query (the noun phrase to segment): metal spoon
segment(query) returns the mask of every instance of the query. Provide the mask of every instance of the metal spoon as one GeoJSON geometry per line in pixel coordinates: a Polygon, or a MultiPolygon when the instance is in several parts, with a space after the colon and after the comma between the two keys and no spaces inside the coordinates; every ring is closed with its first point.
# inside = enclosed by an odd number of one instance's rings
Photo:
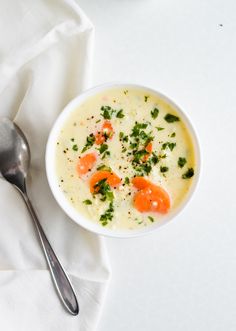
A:
{"type": "Polygon", "coordinates": [[[75,293],[68,277],[55,254],[45,234],[29,199],[27,195],[26,186],[26,177],[30,162],[30,151],[28,143],[25,136],[18,126],[7,118],[0,118],[0,173],[2,177],[13,185],[20,193],[28,209],[39,236],[42,246],[54,283],[60,298],[67,309],[72,315],[76,315],[79,313],[79,309],[77,299],[75,293]]]}

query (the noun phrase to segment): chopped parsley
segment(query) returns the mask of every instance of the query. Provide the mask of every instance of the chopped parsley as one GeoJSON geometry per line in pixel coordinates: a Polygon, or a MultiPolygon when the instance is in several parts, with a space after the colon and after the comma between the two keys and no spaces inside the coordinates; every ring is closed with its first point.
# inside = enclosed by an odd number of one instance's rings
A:
{"type": "Polygon", "coordinates": [[[154,218],[150,216],[148,216],[148,219],[152,222],[154,222],[154,218]]]}
{"type": "Polygon", "coordinates": [[[176,136],[176,133],[174,131],[170,136],[171,138],[176,136]]]}
{"type": "Polygon", "coordinates": [[[145,175],[149,175],[152,169],[152,165],[151,167],[150,162],[145,162],[147,163],[143,163],[136,166],[135,169],[139,174],[139,175],[143,176],[145,175]]]}
{"type": "Polygon", "coordinates": [[[107,156],[110,156],[110,151],[108,151],[108,146],[107,144],[103,144],[99,147],[101,148],[97,148],[99,152],[102,156],[102,160],[103,159],[107,156]]]}
{"type": "Polygon", "coordinates": [[[173,143],[167,142],[162,145],[162,150],[166,150],[168,148],[171,150],[169,151],[174,151],[172,150],[176,147],[176,143],[173,143]]]}
{"type": "Polygon", "coordinates": [[[95,193],[96,194],[101,194],[101,201],[107,201],[105,200],[112,201],[113,201],[114,197],[113,192],[111,190],[110,186],[107,182],[107,178],[104,178],[96,183],[94,187],[95,193]]]}
{"type": "Polygon", "coordinates": [[[135,124],[133,128],[132,127],[132,132],[130,136],[132,137],[136,137],[140,135],[140,130],[142,129],[146,129],[148,125],[147,123],[141,123],[135,122],[135,124]]]}
{"type": "Polygon", "coordinates": [[[151,111],[151,115],[153,119],[156,119],[159,113],[159,109],[155,108],[151,111]]]}
{"type": "Polygon", "coordinates": [[[112,202],[110,202],[109,207],[105,212],[105,213],[100,216],[100,221],[103,226],[106,226],[108,223],[108,221],[111,221],[114,215],[113,216],[114,211],[114,207],[112,202]]]}
{"type": "Polygon", "coordinates": [[[194,176],[194,169],[193,168],[189,168],[182,176],[183,179],[188,179],[194,176]]]}
{"type": "Polygon", "coordinates": [[[152,154],[151,161],[155,166],[159,161],[159,159],[157,155],[153,152],[152,154]]]}
{"type": "Polygon", "coordinates": [[[144,101],[147,102],[147,101],[149,97],[150,96],[144,96],[144,101]]]}
{"type": "Polygon", "coordinates": [[[149,152],[148,152],[144,149],[142,150],[136,151],[134,155],[133,161],[131,162],[135,163],[139,163],[140,161],[143,157],[144,156],[149,154],[149,152]]]}
{"type": "Polygon", "coordinates": [[[128,185],[130,182],[129,178],[127,177],[125,177],[124,183],[128,185]]]}
{"type": "Polygon", "coordinates": [[[180,157],[179,156],[178,162],[178,166],[181,168],[185,167],[184,166],[187,162],[186,158],[180,157]]]}
{"type": "Polygon", "coordinates": [[[153,154],[152,153],[152,157],[148,158],[144,158],[144,156],[149,155],[151,156],[149,152],[145,149],[152,140],[153,142],[154,136],[152,136],[152,132],[145,132],[145,130],[148,127],[149,123],[140,123],[136,122],[131,131],[129,148],[132,149],[132,153],[129,153],[133,155],[133,157],[131,162],[134,169],[138,174],[140,176],[148,175],[151,171],[152,169],[152,165],[157,163],[158,159],[157,155],[153,154]]]}
{"type": "Polygon", "coordinates": [[[72,148],[74,151],[78,151],[78,145],[76,144],[75,145],[74,144],[72,148]]]}
{"type": "Polygon", "coordinates": [[[156,127],[157,130],[160,131],[164,130],[164,128],[162,127],[156,127]]]}
{"type": "Polygon", "coordinates": [[[122,118],[126,115],[123,114],[123,109],[122,109],[118,111],[116,115],[117,118],[122,118]]]}
{"type": "Polygon", "coordinates": [[[119,139],[124,142],[128,142],[128,135],[124,135],[124,132],[120,132],[119,135],[119,139]]]}
{"type": "Polygon", "coordinates": [[[92,201],[88,199],[87,199],[82,202],[86,205],[92,205],[92,201]]]}
{"type": "Polygon", "coordinates": [[[99,170],[110,171],[111,173],[111,168],[110,167],[103,164],[99,166],[98,165],[97,170],[99,170]]]}
{"type": "Polygon", "coordinates": [[[102,158],[103,160],[106,156],[110,156],[110,151],[105,151],[103,154],[102,158]]]}
{"type": "Polygon", "coordinates": [[[163,159],[164,159],[168,156],[165,154],[160,154],[159,157],[163,159]]]}
{"type": "Polygon", "coordinates": [[[112,114],[116,111],[109,106],[102,106],[101,109],[101,117],[102,115],[104,119],[110,119],[112,118],[112,114]]]}
{"type": "Polygon", "coordinates": [[[164,173],[168,171],[169,169],[169,168],[165,166],[161,166],[160,169],[161,173],[164,173]]]}
{"type": "Polygon", "coordinates": [[[164,118],[168,123],[172,123],[178,121],[179,121],[179,117],[176,116],[172,114],[167,113],[169,114],[166,114],[164,118]]]}
{"type": "Polygon", "coordinates": [[[86,151],[87,150],[92,147],[95,141],[95,137],[93,133],[91,133],[88,137],[87,135],[86,142],[86,143],[81,152],[82,153],[86,151]]]}
{"type": "Polygon", "coordinates": [[[105,119],[109,119],[109,121],[112,117],[115,113],[117,118],[122,118],[126,115],[123,114],[123,109],[117,110],[116,110],[109,106],[103,106],[101,107],[101,111],[100,115],[105,119]]]}
{"type": "Polygon", "coordinates": [[[100,154],[104,153],[108,148],[108,145],[106,144],[101,144],[100,148],[98,148],[100,154]]]}

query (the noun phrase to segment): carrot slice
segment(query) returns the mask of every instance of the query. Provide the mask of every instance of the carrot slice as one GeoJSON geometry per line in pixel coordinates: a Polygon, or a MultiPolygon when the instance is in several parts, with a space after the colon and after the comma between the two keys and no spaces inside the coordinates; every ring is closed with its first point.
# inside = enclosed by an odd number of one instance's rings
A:
{"type": "Polygon", "coordinates": [[[143,161],[147,161],[150,156],[151,152],[152,154],[153,146],[151,142],[149,142],[145,148],[145,149],[149,154],[144,155],[143,157],[143,161]]]}
{"type": "Polygon", "coordinates": [[[145,188],[151,185],[152,183],[148,180],[143,177],[134,177],[132,180],[132,184],[138,189],[140,190],[145,188]]]}
{"type": "Polygon", "coordinates": [[[106,178],[107,179],[110,175],[111,173],[108,171],[103,170],[105,171],[100,170],[102,171],[98,171],[93,174],[90,179],[90,191],[93,193],[95,191],[94,186],[101,180],[106,178]]]}
{"type": "Polygon", "coordinates": [[[91,176],[90,181],[90,189],[91,193],[94,193],[96,191],[94,187],[99,181],[103,179],[108,179],[106,180],[109,185],[113,187],[117,186],[120,184],[121,180],[116,174],[108,171],[103,170],[105,171],[100,170],[102,171],[98,171],[91,176]]]}
{"type": "Polygon", "coordinates": [[[150,197],[152,202],[151,205],[151,211],[163,213],[167,213],[170,208],[171,203],[170,200],[169,194],[162,188],[161,187],[156,185],[152,185],[150,188],[151,190],[150,197]]]}
{"type": "Polygon", "coordinates": [[[98,145],[100,145],[104,143],[105,142],[105,138],[103,134],[100,132],[98,132],[95,136],[95,143],[98,145]]]}
{"type": "Polygon", "coordinates": [[[121,183],[121,179],[116,175],[117,174],[111,173],[112,174],[108,177],[107,182],[109,185],[113,187],[117,186],[121,183]]]}
{"type": "Polygon", "coordinates": [[[86,174],[94,165],[96,161],[97,157],[95,153],[88,153],[79,159],[77,166],[77,171],[79,175],[80,176],[86,174]]]}
{"type": "Polygon", "coordinates": [[[147,188],[144,189],[136,193],[136,195],[134,197],[134,205],[137,210],[141,212],[146,212],[150,211],[151,203],[150,198],[149,200],[149,195],[147,190],[150,190],[147,188]]]}
{"type": "Polygon", "coordinates": [[[167,213],[170,207],[170,198],[168,194],[165,190],[160,187],[153,184],[150,185],[136,193],[134,197],[134,205],[137,210],[141,212],[150,212],[148,211],[163,213],[167,213]]]}
{"type": "Polygon", "coordinates": [[[110,121],[106,120],[103,124],[100,131],[95,135],[95,143],[99,145],[105,142],[107,136],[110,140],[111,139],[114,133],[114,131],[112,125],[110,121]]]}

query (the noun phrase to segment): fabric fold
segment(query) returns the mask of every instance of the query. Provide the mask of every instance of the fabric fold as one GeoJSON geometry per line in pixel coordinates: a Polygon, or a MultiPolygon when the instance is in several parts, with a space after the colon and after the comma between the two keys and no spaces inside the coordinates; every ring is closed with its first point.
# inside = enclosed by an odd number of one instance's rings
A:
{"type": "Polygon", "coordinates": [[[31,164],[29,177],[27,181],[28,191],[41,223],[52,245],[64,267],[70,275],[77,294],[80,307],[80,316],[72,317],[64,310],[55,292],[37,236],[23,201],[16,190],[1,179],[0,186],[0,298],[1,324],[4,331],[23,330],[72,330],[90,331],[95,329],[100,316],[110,276],[110,268],[104,240],[78,226],[65,215],[52,196],[46,179],[44,159],[46,144],[49,132],[56,118],[66,104],[83,90],[89,87],[92,61],[94,28],[91,23],[73,0],[61,1],[33,1],[28,0],[16,1],[11,0],[0,5],[0,25],[4,25],[5,32],[0,50],[0,75],[0,101],[1,105],[0,116],[7,116],[15,121],[23,131],[28,139],[31,151],[31,164]],[[6,21],[5,13],[10,13],[6,21]]]}

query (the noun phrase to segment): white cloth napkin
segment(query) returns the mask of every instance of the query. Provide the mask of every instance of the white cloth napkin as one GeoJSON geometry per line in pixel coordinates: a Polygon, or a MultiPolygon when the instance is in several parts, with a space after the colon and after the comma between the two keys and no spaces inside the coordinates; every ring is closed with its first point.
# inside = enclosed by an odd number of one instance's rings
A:
{"type": "Polygon", "coordinates": [[[25,206],[18,193],[6,182],[0,179],[0,329],[4,331],[57,331],[64,330],[91,331],[96,328],[104,300],[110,273],[108,260],[103,240],[79,227],[64,214],[53,198],[46,179],[44,161],[45,147],[49,131],[55,119],[67,102],[88,86],[93,42],[93,26],[73,0],[6,0],[0,2],[0,114],[15,120],[25,133],[29,141],[32,156],[28,188],[28,192],[35,207],[42,225],[53,247],[71,279],[77,294],[80,307],[80,315],[75,318],[66,312],[58,298],[52,283],[42,250],[25,206]]]}

